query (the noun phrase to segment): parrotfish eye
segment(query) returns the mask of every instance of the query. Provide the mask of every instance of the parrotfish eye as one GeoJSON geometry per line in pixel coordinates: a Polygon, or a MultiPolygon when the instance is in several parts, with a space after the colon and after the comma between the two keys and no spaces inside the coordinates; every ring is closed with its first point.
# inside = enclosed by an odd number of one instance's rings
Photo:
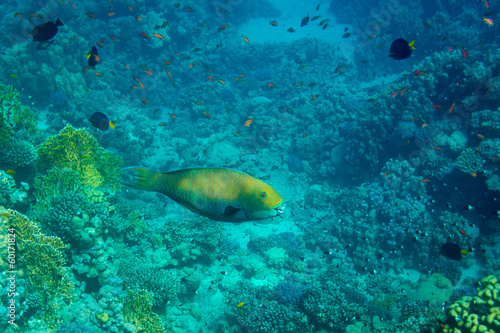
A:
{"type": "Polygon", "coordinates": [[[262,198],[266,198],[267,197],[267,193],[265,192],[261,192],[260,195],[262,198]]]}

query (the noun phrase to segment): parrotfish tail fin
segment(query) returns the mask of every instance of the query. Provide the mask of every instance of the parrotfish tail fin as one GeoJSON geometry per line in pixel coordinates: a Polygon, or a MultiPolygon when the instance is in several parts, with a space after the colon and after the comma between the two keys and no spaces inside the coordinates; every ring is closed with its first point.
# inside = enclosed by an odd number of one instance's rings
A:
{"type": "Polygon", "coordinates": [[[142,190],[149,191],[156,191],[157,189],[155,178],[155,176],[161,174],[158,172],[147,168],[135,166],[123,168],[119,171],[126,173],[130,173],[131,177],[129,181],[122,181],[121,183],[130,187],[142,190]]]}
{"type": "Polygon", "coordinates": [[[56,27],[61,26],[65,25],[59,20],[61,19],[58,18],[55,23],[56,27]]]}

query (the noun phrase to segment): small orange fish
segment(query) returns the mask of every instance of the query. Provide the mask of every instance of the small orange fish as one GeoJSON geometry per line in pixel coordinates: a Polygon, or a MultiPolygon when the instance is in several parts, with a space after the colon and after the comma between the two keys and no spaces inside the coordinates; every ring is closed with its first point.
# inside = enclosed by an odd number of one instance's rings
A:
{"type": "Polygon", "coordinates": [[[225,82],[223,80],[219,79],[216,80],[221,84],[225,85],[225,82]]]}
{"type": "Polygon", "coordinates": [[[141,82],[139,82],[139,86],[140,84],[141,89],[145,89],[145,87],[143,83],[141,82]]]}
{"type": "Polygon", "coordinates": [[[206,117],[207,119],[211,119],[211,117],[209,113],[205,111],[203,113],[206,117]]]}
{"type": "Polygon", "coordinates": [[[270,25],[274,26],[278,26],[278,25],[277,21],[273,20],[275,21],[270,21],[270,25]]]}
{"type": "Polygon", "coordinates": [[[303,138],[307,137],[307,135],[308,134],[304,133],[302,135],[303,138]]]}
{"type": "Polygon", "coordinates": [[[151,70],[149,68],[148,70],[144,69],[143,71],[149,76],[152,76],[151,70]]]}
{"type": "Polygon", "coordinates": [[[438,105],[432,105],[432,108],[437,109],[442,109],[442,107],[438,105]]]}
{"type": "Polygon", "coordinates": [[[22,18],[22,14],[21,14],[17,12],[16,14],[15,12],[15,17],[17,17],[22,18]]]}
{"type": "Polygon", "coordinates": [[[188,66],[189,68],[193,68],[194,67],[194,63],[190,63],[188,66]]]}
{"type": "Polygon", "coordinates": [[[449,114],[451,114],[455,105],[455,103],[454,101],[450,109],[449,110],[449,114]]]}
{"type": "Polygon", "coordinates": [[[250,125],[254,120],[255,119],[248,119],[246,122],[245,120],[244,127],[249,127],[250,125]]]}
{"type": "Polygon", "coordinates": [[[171,75],[168,70],[165,70],[169,78],[170,79],[171,79],[171,75]]]}
{"type": "Polygon", "coordinates": [[[301,86],[305,84],[302,82],[298,82],[294,85],[299,86],[301,86]]]}
{"type": "Polygon", "coordinates": [[[390,174],[390,172],[385,172],[383,175],[384,177],[390,174]]]}
{"type": "Polygon", "coordinates": [[[313,96],[310,100],[310,102],[316,100],[319,96],[319,94],[317,94],[313,96]]]}
{"type": "Polygon", "coordinates": [[[427,75],[429,74],[427,73],[419,70],[415,70],[413,73],[418,76],[427,75]]]}
{"type": "Polygon", "coordinates": [[[128,70],[129,68],[129,66],[125,64],[122,66],[126,67],[124,68],[128,70]]]}
{"type": "Polygon", "coordinates": [[[486,138],[482,135],[480,134],[476,134],[478,135],[476,136],[482,140],[483,140],[486,138]]]}
{"type": "Polygon", "coordinates": [[[101,73],[97,72],[94,73],[94,74],[99,77],[103,77],[103,75],[101,73]]]}
{"type": "Polygon", "coordinates": [[[167,26],[168,25],[168,21],[164,21],[161,26],[160,28],[163,28],[167,26]]]}
{"type": "Polygon", "coordinates": [[[150,38],[146,33],[142,32],[141,35],[142,37],[149,40],[150,38]]]}
{"type": "Polygon", "coordinates": [[[477,174],[478,173],[474,172],[469,173],[471,174],[471,176],[475,178],[476,176],[477,178],[477,174]]]}
{"type": "Polygon", "coordinates": [[[133,11],[133,7],[130,5],[126,4],[125,6],[130,10],[128,11],[133,11]]]}
{"type": "Polygon", "coordinates": [[[213,77],[211,75],[207,74],[206,73],[207,78],[208,76],[209,82],[212,82],[213,77]]]}
{"type": "Polygon", "coordinates": [[[100,42],[96,42],[96,45],[100,47],[101,48],[103,48],[102,44],[100,42]]]}
{"type": "Polygon", "coordinates": [[[493,20],[488,18],[484,18],[483,21],[489,26],[493,26],[494,24],[493,20]]]}
{"type": "Polygon", "coordinates": [[[431,180],[429,179],[425,179],[421,182],[426,183],[431,182],[431,180]]]}
{"type": "Polygon", "coordinates": [[[484,0],[484,4],[486,8],[489,8],[489,4],[487,0],[484,0]]]}
{"type": "Polygon", "coordinates": [[[423,128],[428,126],[428,124],[424,123],[424,125],[423,123],[421,127],[423,128]]]}
{"type": "Polygon", "coordinates": [[[417,116],[416,116],[412,118],[412,122],[416,122],[414,121],[419,117],[417,116]]]}
{"type": "Polygon", "coordinates": [[[462,54],[464,58],[468,59],[469,57],[469,55],[467,51],[462,48],[460,49],[462,54]]]}
{"type": "Polygon", "coordinates": [[[138,21],[142,21],[142,19],[138,14],[136,17],[138,21]]]}
{"type": "Polygon", "coordinates": [[[130,89],[137,89],[138,87],[134,85],[130,86],[130,89]]]}
{"type": "Polygon", "coordinates": [[[223,30],[228,28],[228,26],[226,25],[221,25],[218,29],[219,32],[223,30]]]}
{"type": "Polygon", "coordinates": [[[203,101],[199,100],[201,101],[198,101],[194,104],[198,105],[202,105],[203,103],[203,101]]]}
{"type": "Polygon", "coordinates": [[[172,119],[176,119],[176,116],[174,114],[168,113],[168,114],[172,119]]]}
{"type": "Polygon", "coordinates": [[[75,4],[74,3],[70,3],[71,7],[76,8],[75,4]]]}
{"type": "Polygon", "coordinates": [[[87,14],[88,19],[91,20],[96,18],[96,15],[91,13],[85,13],[86,16],[87,14]]]}
{"type": "Polygon", "coordinates": [[[160,126],[165,126],[168,124],[164,122],[161,122],[157,125],[160,126]]]}
{"type": "Polygon", "coordinates": [[[165,63],[163,64],[167,65],[171,65],[170,61],[167,60],[163,62],[165,63]]]}
{"type": "Polygon", "coordinates": [[[190,7],[186,7],[185,10],[189,12],[195,12],[195,10],[190,7]]]}
{"type": "Polygon", "coordinates": [[[143,98],[141,101],[143,104],[148,105],[150,104],[143,98]]]}
{"type": "Polygon", "coordinates": [[[267,84],[269,88],[273,88],[274,86],[274,84],[273,83],[269,83],[267,84]]]}
{"type": "Polygon", "coordinates": [[[110,17],[115,15],[117,13],[113,12],[109,12],[108,15],[109,17],[110,15],[110,17]]]}
{"type": "Polygon", "coordinates": [[[241,35],[242,39],[246,42],[245,43],[249,44],[250,42],[248,38],[242,35],[242,37],[241,35]]]}
{"type": "Polygon", "coordinates": [[[160,35],[162,34],[155,33],[153,36],[159,39],[164,39],[164,36],[160,35]]]}
{"type": "Polygon", "coordinates": [[[390,97],[394,97],[398,94],[400,90],[396,90],[398,91],[394,91],[390,96],[390,97]]]}
{"type": "Polygon", "coordinates": [[[432,149],[437,150],[441,150],[441,147],[437,146],[433,147],[432,148],[432,149]]]}
{"type": "Polygon", "coordinates": [[[401,97],[407,90],[408,89],[403,89],[400,94],[401,97]]]}
{"type": "Polygon", "coordinates": [[[467,235],[465,231],[461,229],[460,228],[459,233],[463,235],[467,235]]]}
{"type": "Polygon", "coordinates": [[[138,82],[140,82],[140,80],[138,78],[134,77],[133,78],[134,80],[138,82]]]}
{"type": "Polygon", "coordinates": [[[496,161],[500,160],[500,158],[498,157],[492,157],[492,161],[496,161]]]}

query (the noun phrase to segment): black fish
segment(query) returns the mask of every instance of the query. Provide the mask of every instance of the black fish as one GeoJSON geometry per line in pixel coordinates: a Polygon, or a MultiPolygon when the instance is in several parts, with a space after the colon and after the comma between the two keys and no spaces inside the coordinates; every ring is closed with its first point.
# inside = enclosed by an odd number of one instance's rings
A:
{"type": "Polygon", "coordinates": [[[313,17],[312,16],[311,21],[314,21],[320,18],[320,15],[318,15],[313,17]]]}
{"type": "Polygon", "coordinates": [[[441,247],[439,253],[450,259],[459,261],[462,257],[462,254],[460,246],[454,243],[444,243],[441,247]]]}
{"type": "Polygon", "coordinates": [[[106,115],[101,112],[95,112],[90,118],[89,120],[92,124],[95,127],[103,131],[104,131],[108,130],[109,126],[109,119],[106,115]]]}
{"type": "Polygon", "coordinates": [[[295,32],[295,29],[292,27],[291,27],[288,29],[286,30],[291,33],[295,32]]]}
{"type": "Polygon", "coordinates": [[[58,27],[63,25],[63,24],[58,17],[55,23],[50,21],[48,22],[43,23],[35,27],[32,32],[33,41],[38,42],[48,41],[56,35],[58,31],[58,27]]]}
{"type": "Polygon", "coordinates": [[[348,33],[343,34],[342,38],[347,38],[351,36],[351,33],[347,32],[348,33]]]}
{"type": "Polygon", "coordinates": [[[95,68],[95,66],[99,61],[97,48],[94,45],[88,55],[88,66],[92,68],[95,68]]]}
{"type": "Polygon", "coordinates": [[[395,59],[396,60],[402,60],[407,58],[411,56],[412,52],[410,45],[406,40],[400,38],[398,39],[397,39],[391,44],[389,56],[395,59]]]}
{"type": "Polygon", "coordinates": [[[328,27],[328,23],[326,23],[322,28],[322,30],[324,30],[328,27]]]}
{"type": "Polygon", "coordinates": [[[300,26],[303,27],[307,25],[309,21],[309,15],[307,15],[307,16],[303,18],[300,26]]]}

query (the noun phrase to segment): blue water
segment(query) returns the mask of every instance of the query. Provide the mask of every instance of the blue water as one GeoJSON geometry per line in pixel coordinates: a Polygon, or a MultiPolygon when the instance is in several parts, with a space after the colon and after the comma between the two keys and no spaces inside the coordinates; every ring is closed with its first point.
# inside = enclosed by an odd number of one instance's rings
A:
{"type": "MultiPolygon", "coordinates": [[[[498,290],[488,275],[500,276],[500,202],[500,57],[498,53],[497,1],[267,1],[51,1],[43,2],[20,1],[1,4],[0,121],[1,306],[0,331],[11,332],[451,332],[471,314],[488,315],[492,306],[474,306],[459,318],[450,312],[453,302],[474,295],[488,284],[498,290]],[[234,223],[211,220],[190,211],[161,193],[142,191],[121,185],[121,167],[140,166],[163,172],[199,167],[219,167],[240,170],[270,185],[285,201],[284,214],[271,218],[234,223]],[[33,28],[59,17],[63,24],[50,42],[32,42],[33,28]],[[391,43],[398,38],[416,42],[409,58],[398,60],[389,57],[391,43]],[[96,45],[99,63],[89,68],[87,55],[96,45]],[[106,116],[99,127],[89,121],[98,111],[106,116]]],[[[500,328],[482,318],[480,323],[494,333],[500,328]]],[[[234,186],[227,192],[246,193],[246,187],[234,186]]]]}

